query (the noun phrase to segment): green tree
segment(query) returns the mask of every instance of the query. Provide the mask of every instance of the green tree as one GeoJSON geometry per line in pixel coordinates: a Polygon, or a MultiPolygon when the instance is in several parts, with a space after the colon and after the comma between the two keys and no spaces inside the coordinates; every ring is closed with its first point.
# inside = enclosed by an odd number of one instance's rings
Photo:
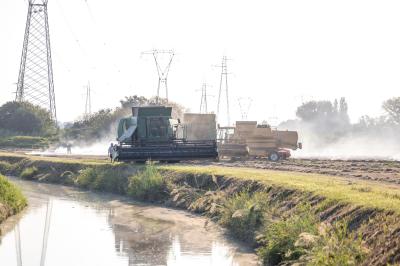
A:
{"type": "Polygon", "coordinates": [[[128,109],[130,113],[130,108],[134,106],[141,106],[156,105],[161,105],[173,107],[172,116],[175,118],[182,118],[184,113],[185,109],[182,105],[179,104],[174,102],[168,101],[164,98],[159,98],[159,103],[157,104],[157,98],[155,97],[149,98],[149,99],[143,96],[139,96],[135,95],[134,96],[124,97],[126,98],[120,101],[121,105],[121,108],[126,112],[126,109],[128,109]]]}
{"type": "Polygon", "coordinates": [[[298,107],[296,114],[300,119],[298,126],[304,125],[316,135],[312,138],[317,138],[323,141],[331,142],[348,133],[351,126],[348,114],[348,106],[345,98],[341,98],[339,102],[336,99],[333,103],[329,101],[312,101],[305,103],[298,107]]]}
{"type": "Polygon", "coordinates": [[[322,119],[327,119],[333,115],[336,111],[334,107],[330,101],[311,101],[305,103],[298,107],[296,114],[298,117],[304,121],[306,121],[310,122],[322,119]]]}
{"type": "Polygon", "coordinates": [[[340,97],[340,103],[338,112],[339,116],[339,120],[340,119],[342,123],[347,124],[351,123],[350,122],[350,119],[348,113],[348,105],[346,100],[343,96],[341,99],[340,97]]]}
{"type": "Polygon", "coordinates": [[[390,119],[392,119],[395,123],[400,124],[400,97],[396,97],[389,99],[384,102],[382,107],[387,113],[390,119]]]}
{"type": "Polygon", "coordinates": [[[121,108],[129,108],[135,106],[140,106],[147,105],[149,104],[149,100],[145,97],[143,96],[139,96],[135,95],[133,96],[126,97],[122,100],[120,100],[121,106],[121,108]]]}
{"type": "Polygon", "coordinates": [[[3,132],[2,133],[6,132],[10,135],[14,135],[18,134],[23,135],[48,135],[56,133],[56,124],[52,121],[50,113],[46,110],[40,107],[27,102],[8,102],[0,107],[0,128],[3,132]]]}

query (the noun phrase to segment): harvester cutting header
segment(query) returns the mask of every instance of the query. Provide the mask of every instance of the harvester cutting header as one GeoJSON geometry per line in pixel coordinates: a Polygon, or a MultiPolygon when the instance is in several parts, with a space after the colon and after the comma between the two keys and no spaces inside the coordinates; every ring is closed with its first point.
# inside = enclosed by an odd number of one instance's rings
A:
{"type": "Polygon", "coordinates": [[[172,162],[184,160],[203,159],[217,159],[218,157],[216,138],[216,124],[215,115],[211,114],[184,114],[182,123],[179,119],[173,119],[171,115],[173,107],[157,106],[132,107],[132,116],[121,119],[118,126],[118,145],[115,145],[111,154],[113,160],[126,160],[139,162],[143,162],[147,160],[154,160],[172,162]]]}

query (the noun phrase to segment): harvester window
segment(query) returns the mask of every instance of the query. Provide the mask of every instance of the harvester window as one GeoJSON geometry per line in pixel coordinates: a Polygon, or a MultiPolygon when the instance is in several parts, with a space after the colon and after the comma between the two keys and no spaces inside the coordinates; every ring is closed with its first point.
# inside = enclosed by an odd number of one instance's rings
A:
{"type": "Polygon", "coordinates": [[[150,119],[149,120],[149,130],[151,137],[160,138],[166,137],[168,132],[167,133],[168,128],[166,124],[165,125],[165,120],[162,118],[152,118],[150,119]]]}

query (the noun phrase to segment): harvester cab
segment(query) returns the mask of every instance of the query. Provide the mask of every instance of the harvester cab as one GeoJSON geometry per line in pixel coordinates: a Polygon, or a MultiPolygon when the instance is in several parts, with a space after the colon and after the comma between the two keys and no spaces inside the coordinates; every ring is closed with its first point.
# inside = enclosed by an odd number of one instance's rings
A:
{"type": "Polygon", "coordinates": [[[199,159],[215,159],[218,157],[216,139],[209,131],[215,130],[215,115],[213,119],[209,120],[208,127],[201,126],[205,115],[199,114],[184,114],[184,118],[189,117],[188,121],[183,123],[178,119],[172,119],[172,107],[160,106],[146,106],[144,107],[133,107],[131,117],[121,119],[118,126],[118,134],[117,139],[118,143],[115,147],[111,157],[115,160],[125,160],[142,162],[147,160],[172,161],[199,159]],[[200,137],[195,138],[190,136],[193,128],[196,128],[195,132],[200,133],[200,137]]]}

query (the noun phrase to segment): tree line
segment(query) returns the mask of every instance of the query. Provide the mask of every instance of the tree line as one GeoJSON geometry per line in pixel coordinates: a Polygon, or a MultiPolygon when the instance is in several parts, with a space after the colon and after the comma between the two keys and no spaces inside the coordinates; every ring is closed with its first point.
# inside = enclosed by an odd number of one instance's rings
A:
{"type": "Polygon", "coordinates": [[[394,97],[383,102],[382,107],[386,114],[377,117],[363,116],[355,123],[351,123],[348,114],[348,104],[345,98],[341,98],[333,101],[312,101],[306,102],[297,108],[296,114],[297,118],[293,120],[289,120],[281,123],[278,127],[282,129],[298,130],[301,135],[307,134],[308,142],[313,142],[317,144],[326,143],[333,143],[344,137],[372,136],[377,137],[393,137],[400,132],[400,97],[394,97]]]}
{"type": "MultiPolygon", "coordinates": [[[[65,141],[93,143],[104,137],[114,138],[118,121],[123,117],[130,115],[132,106],[156,105],[156,98],[149,98],[135,95],[123,98],[115,109],[102,109],[90,115],[65,124],[60,128],[52,121],[50,113],[44,109],[26,102],[9,102],[0,107],[0,136],[20,135],[27,136],[56,136],[65,141]]],[[[296,119],[282,122],[278,128],[296,130],[310,134],[314,142],[333,142],[344,136],[359,135],[375,135],[390,136],[398,134],[400,127],[400,96],[386,100],[382,105],[385,114],[378,117],[363,116],[354,125],[350,122],[348,111],[348,104],[345,98],[332,101],[307,101],[297,108],[296,119]]],[[[166,99],[159,99],[160,104],[173,106],[174,117],[182,117],[185,107],[171,101],[167,103],[166,99]]]]}

